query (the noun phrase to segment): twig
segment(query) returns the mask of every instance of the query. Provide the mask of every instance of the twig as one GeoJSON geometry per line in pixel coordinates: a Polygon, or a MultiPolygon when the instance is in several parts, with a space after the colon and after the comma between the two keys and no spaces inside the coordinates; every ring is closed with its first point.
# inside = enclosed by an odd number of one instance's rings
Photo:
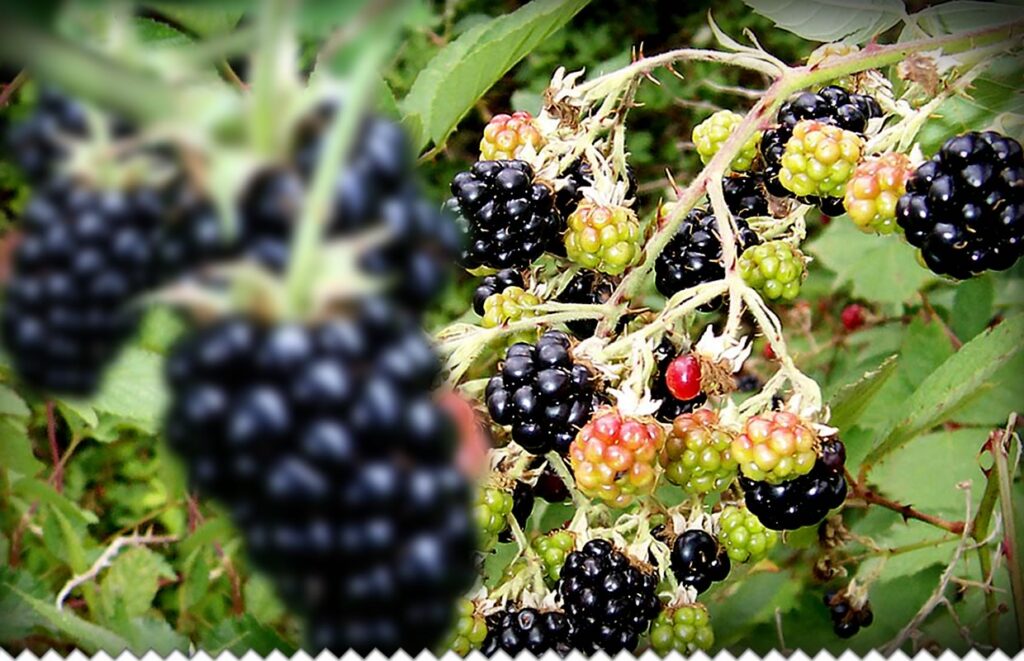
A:
{"type": "Polygon", "coordinates": [[[1007,557],[1007,569],[1009,573],[1019,641],[1024,639],[1024,577],[1022,577],[1020,557],[1018,552],[1012,494],[1010,490],[1011,476],[1007,461],[1013,436],[1013,430],[1016,426],[1017,414],[1011,413],[1006,429],[1001,435],[1000,442],[993,444],[992,451],[999,483],[999,501],[1004,529],[1003,541],[1004,552],[1007,557]]]}
{"type": "Polygon", "coordinates": [[[87,571],[82,574],[74,576],[67,582],[58,594],[55,601],[55,605],[58,610],[62,610],[65,601],[70,592],[83,583],[95,579],[102,570],[110,565],[113,560],[125,546],[141,546],[149,544],[165,544],[177,541],[175,536],[132,535],[115,539],[97,559],[87,571]]]}
{"type": "Polygon", "coordinates": [[[0,108],[6,107],[15,93],[28,79],[28,75],[25,70],[21,70],[10,82],[5,84],[0,92],[0,108]]]}
{"type": "Polygon", "coordinates": [[[55,404],[52,399],[46,402],[45,409],[47,428],[47,435],[52,459],[54,466],[51,482],[53,483],[55,490],[59,493],[63,493],[63,469],[57,440],[56,427],[55,404]]]}
{"type": "Polygon", "coordinates": [[[964,521],[949,521],[936,516],[921,512],[912,507],[884,497],[871,490],[855,480],[847,470],[846,477],[851,489],[851,497],[861,499],[871,505],[877,505],[898,513],[905,519],[913,519],[921,521],[958,535],[969,529],[964,521]]]}
{"type": "Polygon", "coordinates": [[[949,340],[955,352],[962,347],[963,343],[941,317],[933,308],[927,295],[924,291],[919,292],[926,318],[928,322],[934,321],[939,325],[949,340]]]}

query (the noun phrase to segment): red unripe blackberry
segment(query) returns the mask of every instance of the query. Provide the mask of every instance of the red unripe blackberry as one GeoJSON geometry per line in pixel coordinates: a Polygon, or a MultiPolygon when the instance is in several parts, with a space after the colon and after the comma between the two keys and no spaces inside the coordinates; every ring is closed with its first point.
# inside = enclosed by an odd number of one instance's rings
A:
{"type": "Polygon", "coordinates": [[[661,404],[654,417],[663,422],[671,422],[680,415],[688,413],[707,402],[707,396],[702,392],[689,399],[678,399],[669,388],[667,381],[667,374],[669,367],[676,359],[689,354],[677,354],[677,350],[671,342],[666,339],[654,350],[655,357],[658,361],[658,370],[651,385],[651,397],[660,400],[661,404]]]}
{"type": "Polygon", "coordinates": [[[671,362],[666,370],[665,377],[666,386],[671,394],[677,399],[687,401],[696,398],[701,392],[701,368],[698,359],[692,354],[679,355],[671,362]]]}
{"type": "Polygon", "coordinates": [[[845,329],[850,332],[857,330],[863,326],[866,320],[863,307],[855,303],[846,306],[841,313],[841,321],[845,329]]]}

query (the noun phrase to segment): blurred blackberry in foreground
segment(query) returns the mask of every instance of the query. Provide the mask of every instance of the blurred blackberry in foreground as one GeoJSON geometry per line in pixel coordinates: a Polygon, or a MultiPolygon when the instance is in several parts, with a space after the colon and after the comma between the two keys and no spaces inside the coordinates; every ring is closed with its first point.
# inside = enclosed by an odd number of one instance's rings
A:
{"type": "Polygon", "coordinates": [[[135,331],[139,316],[131,301],[154,282],[156,254],[154,238],[161,220],[162,202],[154,189],[99,190],[77,182],[59,181],[38,190],[24,211],[23,236],[14,251],[11,277],[7,283],[2,316],[3,343],[19,375],[32,386],[65,394],[89,395],[98,388],[101,373],[135,331]]]}
{"type": "Polygon", "coordinates": [[[477,161],[469,171],[459,173],[452,181],[451,189],[459,214],[467,224],[468,244],[463,255],[463,264],[470,269],[485,266],[496,268],[523,268],[539,257],[551,242],[557,240],[562,222],[554,205],[554,194],[547,185],[535,182],[532,168],[524,161],[512,160],[508,161],[477,161]]]}
{"type": "Polygon", "coordinates": [[[554,449],[564,455],[581,427],[588,421],[596,403],[595,377],[587,367],[572,360],[568,335],[558,331],[547,331],[535,345],[516,343],[508,349],[499,373],[489,380],[485,393],[487,407],[493,421],[500,425],[512,425],[512,440],[532,454],[544,454],[554,449]]]}
{"type": "Polygon", "coordinates": [[[994,131],[965,133],[948,140],[933,158],[920,166],[906,183],[906,192],[897,203],[896,218],[909,243],[918,248],[925,265],[935,273],[963,280],[988,270],[1004,270],[1010,268],[1024,253],[1024,158],[1019,142],[994,131]]]}
{"type": "Polygon", "coordinates": [[[274,579],[284,603],[308,618],[312,649],[416,653],[437,643],[454,621],[456,599],[474,582],[474,536],[468,483],[452,465],[455,428],[428,391],[438,375],[439,364],[420,329],[392,305],[370,300],[355,315],[308,326],[291,323],[264,325],[243,316],[226,319],[183,338],[171,353],[166,368],[173,398],[165,425],[168,442],[186,461],[192,481],[204,492],[226,504],[243,533],[251,560],[274,579]]]}
{"type": "Polygon", "coordinates": [[[558,594],[566,614],[576,631],[576,649],[587,652],[595,648],[612,655],[622,651],[632,652],[662,607],[657,596],[658,579],[655,572],[643,569],[605,540],[596,539],[588,542],[581,549],[570,554],[563,567],[558,585],[558,594]]]}
{"type": "Polygon", "coordinates": [[[42,88],[39,93],[38,103],[32,115],[24,121],[13,126],[8,130],[5,141],[8,154],[30,182],[38,184],[56,174],[60,164],[70,153],[70,146],[76,141],[85,140],[89,134],[88,120],[85,108],[77,101],[50,88],[42,88]]]}

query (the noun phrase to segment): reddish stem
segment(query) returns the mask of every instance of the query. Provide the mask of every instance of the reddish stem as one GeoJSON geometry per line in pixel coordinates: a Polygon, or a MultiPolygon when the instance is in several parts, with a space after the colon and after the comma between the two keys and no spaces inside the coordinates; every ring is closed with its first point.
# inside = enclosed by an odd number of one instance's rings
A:
{"type": "Polygon", "coordinates": [[[951,521],[919,511],[912,507],[884,497],[855,481],[847,470],[846,477],[851,489],[851,497],[861,499],[870,505],[877,505],[898,513],[905,519],[915,519],[940,528],[954,534],[962,535],[966,524],[962,521],[951,521]]]}

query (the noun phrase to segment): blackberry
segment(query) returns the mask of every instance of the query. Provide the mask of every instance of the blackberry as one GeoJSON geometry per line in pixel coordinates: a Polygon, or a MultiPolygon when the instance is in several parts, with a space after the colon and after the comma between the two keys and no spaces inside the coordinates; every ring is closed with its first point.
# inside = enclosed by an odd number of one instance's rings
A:
{"type": "Polygon", "coordinates": [[[657,617],[652,625],[650,636],[651,646],[658,655],[666,656],[673,652],[685,655],[699,651],[708,651],[714,643],[714,634],[706,608],[702,604],[694,603],[664,609],[657,617]]]}
{"type": "MultiPolygon", "coordinates": [[[[681,291],[700,284],[724,279],[721,239],[718,233],[716,217],[705,209],[695,208],[689,212],[675,235],[657,259],[655,266],[655,283],[659,292],[667,298],[681,291]]],[[[736,217],[735,222],[738,230],[736,247],[738,255],[761,241],[742,219],[736,217]]],[[[720,298],[702,307],[702,311],[712,311],[718,308],[722,302],[720,298]]]]}
{"type": "Polygon", "coordinates": [[[703,408],[690,413],[685,413],[675,418],[667,441],[660,457],[660,461],[668,481],[681,487],[689,494],[700,494],[724,491],[732,484],[738,474],[738,467],[730,448],[733,437],[720,423],[714,410],[703,408]]]}
{"type": "Polygon", "coordinates": [[[496,268],[524,268],[540,256],[550,242],[556,240],[560,229],[561,221],[555,208],[552,190],[545,184],[534,182],[534,173],[529,164],[523,161],[506,161],[480,161],[474,164],[469,171],[460,173],[452,181],[451,188],[458,211],[468,226],[468,244],[463,254],[463,264],[470,269],[485,266],[496,268]]]}
{"type": "Polygon", "coordinates": [[[566,614],[576,631],[576,647],[584,652],[594,647],[613,655],[621,651],[634,651],[639,640],[661,608],[657,595],[658,578],[655,572],[633,564],[628,557],[616,549],[607,540],[592,540],[566,558],[558,585],[558,593],[566,614]]]}
{"type": "Polygon", "coordinates": [[[571,445],[569,454],[576,485],[583,494],[603,501],[612,507],[625,508],[637,497],[651,493],[655,486],[658,454],[664,445],[665,435],[663,428],[652,419],[624,415],[614,408],[607,408],[597,412],[581,430],[571,445]]]}
{"type": "Polygon", "coordinates": [[[573,262],[587,268],[611,275],[619,275],[640,257],[643,241],[639,223],[634,212],[626,206],[607,206],[584,200],[568,218],[564,241],[567,257],[573,262]]]}
{"type": "Polygon", "coordinates": [[[6,138],[6,147],[12,159],[22,171],[28,181],[38,184],[52,177],[69,154],[69,148],[74,142],[87,140],[90,132],[85,107],[77,101],[50,88],[41,88],[35,112],[26,120],[13,126],[8,132],[6,138]]]}
{"type": "Polygon", "coordinates": [[[224,502],[242,532],[253,564],[272,576],[285,603],[308,618],[311,647],[334,651],[418,651],[436,644],[454,620],[456,600],[473,583],[475,538],[468,483],[453,466],[455,427],[429,393],[440,367],[426,339],[410,317],[392,305],[373,299],[363,302],[352,315],[309,326],[292,323],[265,325],[245,317],[231,317],[184,337],[172,351],[166,364],[172,399],[166,422],[167,441],[185,459],[191,480],[201,491],[224,502]]]}
{"type": "Polygon", "coordinates": [[[485,641],[488,631],[485,619],[476,612],[476,608],[473,602],[467,599],[460,599],[457,606],[457,614],[458,618],[448,643],[445,648],[450,650],[463,657],[468,656],[470,652],[481,647],[485,641]]]}
{"type": "MultiPolygon", "coordinates": [[[[526,530],[529,517],[532,513],[535,500],[535,496],[530,485],[518,480],[513,488],[511,513],[521,530],[526,530]]],[[[499,541],[504,542],[512,541],[511,529],[507,528],[499,534],[499,541]]]]}
{"type": "Polygon", "coordinates": [[[558,581],[561,575],[561,571],[567,557],[575,548],[575,535],[565,530],[557,530],[537,538],[532,545],[543,562],[547,579],[554,583],[558,581]]]}
{"type": "Polygon", "coordinates": [[[494,116],[485,127],[479,147],[481,153],[480,160],[507,160],[519,158],[529,149],[536,153],[543,145],[544,139],[534,126],[532,115],[524,110],[509,114],[499,114],[494,116]]]}
{"type": "Polygon", "coordinates": [[[719,538],[731,559],[736,562],[746,562],[755,563],[765,558],[778,539],[776,532],[766,529],[755,516],[742,507],[728,506],[723,509],[718,519],[719,532],[719,538]]]}
{"type": "Polygon", "coordinates": [[[799,294],[802,283],[807,276],[806,259],[800,250],[784,240],[774,240],[748,248],[741,254],[737,264],[739,273],[747,285],[758,291],[771,300],[794,301],[799,294]]]}
{"type": "Polygon", "coordinates": [[[492,550],[499,540],[501,534],[508,530],[508,522],[507,517],[512,511],[514,504],[513,495],[502,489],[492,487],[479,489],[474,509],[474,515],[479,538],[479,546],[484,552],[492,550]]]}
{"type": "Polygon", "coordinates": [[[724,198],[727,206],[732,214],[738,218],[744,218],[769,215],[769,208],[763,181],[763,176],[757,172],[748,174],[739,174],[725,177],[722,181],[724,198]]]}
{"type": "Polygon", "coordinates": [[[842,638],[849,638],[858,633],[860,629],[868,626],[873,623],[873,615],[870,605],[866,600],[859,608],[854,608],[845,592],[827,591],[823,599],[824,603],[829,609],[835,634],[842,638]]]}
{"type": "MultiPolygon", "coordinates": [[[[556,192],[556,206],[562,219],[568,219],[583,199],[583,188],[594,186],[592,168],[589,162],[583,158],[575,161],[561,173],[562,185],[556,192]]],[[[627,166],[625,171],[627,184],[626,199],[635,198],[638,190],[638,182],[632,169],[627,166]]]]}
{"type": "MultiPolygon", "coordinates": [[[[779,174],[782,168],[782,159],[787,143],[792,136],[794,127],[802,120],[817,120],[862,135],[867,131],[869,119],[881,117],[883,113],[876,100],[867,95],[851,93],[837,86],[828,86],[817,92],[804,92],[782,106],[777,115],[778,126],[774,129],[765,131],[760,142],[760,151],[764,164],[765,185],[768,192],[778,197],[789,197],[793,194],[780,183],[779,174]]],[[[806,197],[799,201],[818,206],[826,215],[842,215],[842,199],[806,197]]]]}
{"type": "Polygon", "coordinates": [[[727,551],[712,535],[700,529],[690,529],[678,536],[673,543],[671,551],[671,568],[674,575],[681,585],[694,588],[699,595],[711,587],[713,582],[722,581],[727,578],[731,565],[727,551]]]}
{"type": "Polygon", "coordinates": [[[816,196],[825,199],[838,199],[844,196],[847,183],[861,158],[864,146],[863,138],[858,134],[826,123],[813,120],[804,120],[793,127],[793,135],[787,142],[781,159],[782,167],[778,175],[781,185],[799,197],[816,196]]]}
{"type": "Polygon", "coordinates": [[[756,374],[750,373],[742,373],[736,376],[736,390],[740,392],[747,393],[756,392],[762,387],[763,383],[761,379],[756,374]]]}
{"type": "MultiPolygon", "coordinates": [[[[561,303],[580,304],[602,304],[608,301],[612,296],[614,289],[612,282],[602,275],[594,271],[580,270],[558,296],[556,300],[561,303]]],[[[595,319],[580,319],[566,322],[566,326],[575,337],[582,339],[593,336],[599,321],[595,319]]],[[[615,331],[620,333],[626,322],[623,318],[615,331]]]]}
{"type": "MultiPolygon", "coordinates": [[[[692,140],[704,165],[708,164],[735,129],[743,120],[743,116],[730,110],[719,110],[695,127],[692,132],[692,140]]],[[[733,170],[739,172],[749,170],[758,154],[758,145],[760,138],[760,132],[756,132],[744,144],[729,166],[733,170]]]]}
{"type": "MultiPolygon", "coordinates": [[[[534,294],[526,291],[520,287],[512,286],[497,294],[492,295],[484,302],[484,312],[482,322],[483,328],[494,328],[534,316],[533,308],[541,303],[540,299],[534,294]]],[[[527,329],[520,333],[515,333],[513,337],[527,341],[537,336],[535,329],[527,329]]]]}
{"type": "Polygon", "coordinates": [[[513,269],[503,269],[494,274],[484,277],[474,291],[472,302],[474,310],[481,316],[485,314],[484,303],[493,295],[502,293],[506,289],[512,287],[524,288],[525,284],[521,273],[513,269]]]}
{"type": "Polygon", "coordinates": [[[731,453],[734,460],[738,462],[743,475],[753,480],[762,480],[776,484],[809,473],[818,459],[816,450],[819,445],[818,438],[811,426],[793,413],[786,411],[779,411],[750,417],[746,420],[742,433],[732,440],[731,453]]]}
{"type": "Polygon", "coordinates": [[[821,455],[809,473],[788,481],[777,484],[753,481],[741,475],[739,482],[744,492],[746,507],[766,527],[772,530],[792,530],[819,523],[830,510],[841,505],[846,498],[847,486],[842,467],[834,467],[843,456],[841,449],[835,445],[838,441],[823,442],[821,455]]]}
{"type": "Polygon", "coordinates": [[[1010,268],[1024,253],[1024,160],[1020,142],[992,131],[966,133],[949,139],[932,159],[920,166],[906,183],[906,191],[897,204],[896,218],[909,243],[919,249],[924,262],[934,273],[964,280],[988,270],[1004,270],[1010,268]]]}
{"type": "Polygon", "coordinates": [[[493,421],[500,425],[511,425],[513,441],[532,454],[544,454],[554,449],[564,455],[581,427],[588,421],[597,401],[595,377],[585,365],[574,363],[570,353],[570,343],[567,335],[558,331],[548,331],[534,344],[516,343],[508,349],[499,373],[489,380],[485,393],[487,407],[493,421]]]}
{"type": "Polygon", "coordinates": [[[199,194],[194,187],[185,183],[179,183],[170,187],[166,204],[165,218],[156,240],[159,280],[164,281],[181,276],[195,267],[236,256],[236,243],[228,240],[222,221],[211,201],[199,194]]]}
{"type": "Polygon", "coordinates": [[[535,496],[540,498],[550,503],[557,503],[566,501],[571,497],[571,493],[562,478],[547,464],[544,469],[537,478],[533,491],[535,496]]]}
{"type": "Polygon", "coordinates": [[[14,251],[11,276],[6,286],[2,319],[3,342],[19,375],[34,387],[66,394],[89,395],[97,389],[102,369],[110,363],[135,330],[140,315],[131,300],[154,283],[155,237],[163,211],[158,193],[145,187],[128,191],[100,190],[78,183],[57,180],[38,190],[27,206],[23,218],[23,236],[14,251]]]}
{"type": "Polygon", "coordinates": [[[906,181],[911,171],[908,157],[902,153],[892,152],[859,164],[847,184],[843,204],[849,216],[856,226],[862,231],[883,234],[893,233],[897,229],[896,216],[896,209],[899,198],[905,193],[906,181]]]}
{"type": "Polygon", "coordinates": [[[536,656],[551,650],[563,656],[573,651],[575,633],[571,620],[563,613],[557,610],[543,611],[528,607],[518,607],[510,605],[506,610],[497,612],[487,617],[487,636],[481,648],[483,655],[490,656],[500,651],[513,655],[525,651],[536,656]]]}
{"type": "Polygon", "coordinates": [[[677,399],[670,390],[668,386],[667,375],[670,366],[677,357],[677,349],[667,340],[661,343],[655,350],[654,354],[658,362],[658,369],[651,387],[651,398],[662,401],[655,416],[658,420],[670,423],[679,416],[690,412],[703,405],[707,400],[706,394],[702,392],[690,399],[685,400],[677,399]]]}

